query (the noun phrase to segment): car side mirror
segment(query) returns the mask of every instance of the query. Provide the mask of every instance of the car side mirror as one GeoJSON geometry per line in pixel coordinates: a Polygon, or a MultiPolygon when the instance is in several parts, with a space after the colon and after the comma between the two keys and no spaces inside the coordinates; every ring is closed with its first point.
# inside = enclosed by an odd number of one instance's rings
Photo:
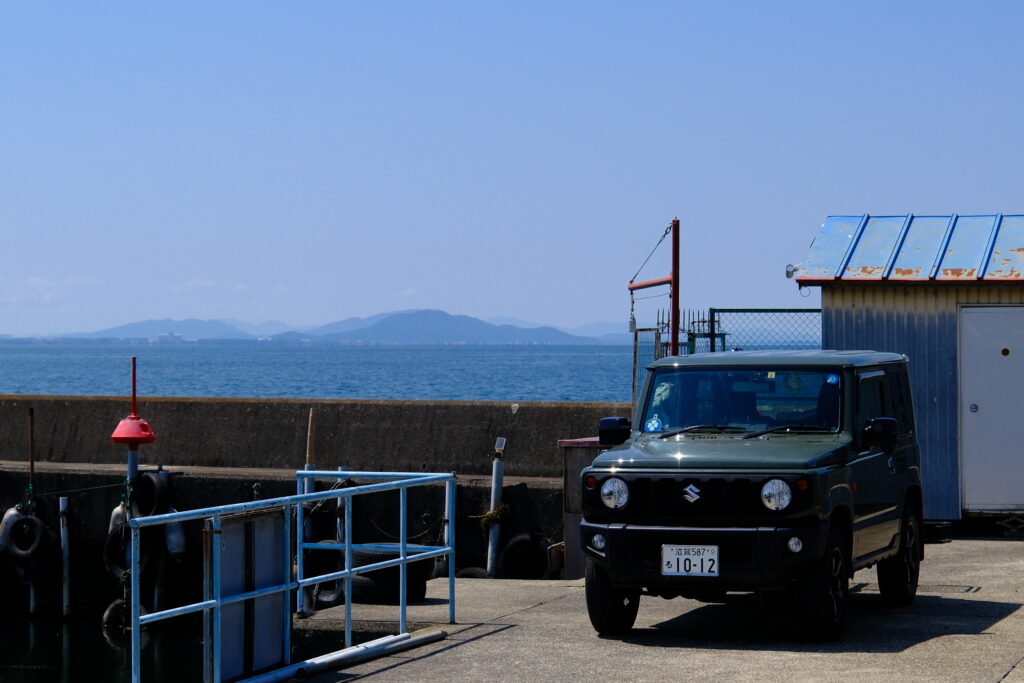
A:
{"type": "Polygon", "coordinates": [[[623,443],[629,438],[631,431],[630,421],[624,417],[605,417],[600,420],[599,425],[599,441],[601,445],[618,445],[623,443]]]}
{"type": "Polygon", "coordinates": [[[898,440],[898,427],[896,418],[886,417],[877,417],[868,420],[863,429],[862,436],[862,443],[869,448],[876,447],[886,452],[891,452],[896,449],[898,440]]]}

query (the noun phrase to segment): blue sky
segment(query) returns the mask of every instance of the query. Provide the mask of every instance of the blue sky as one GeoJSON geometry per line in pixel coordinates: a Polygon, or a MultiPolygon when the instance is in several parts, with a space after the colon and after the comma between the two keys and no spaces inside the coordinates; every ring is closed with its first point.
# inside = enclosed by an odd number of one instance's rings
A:
{"type": "MultiPolygon", "coordinates": [[[[93,330],[147,318],[231,318],[308,325],[392,310],[433,308],[480,317],[503,316],[562,326],[629,319],[627,283],[673,216],[682,218],[682,306],[816,306],[817,290],[804,297],[784,274],[786,263],[799,263],[824,216],[832,214],[1023,212],[1021,109],[1024,50],[1020,3],[644,2],[443,2],[173,3],[0,4],[0,334],[41,334],[93,330]]],[[[640,278],[666,276],[670,261],[666,242],[640,278]]],[[[640,317],[651,319],[664,298],[643,302],[640,317]]]]}

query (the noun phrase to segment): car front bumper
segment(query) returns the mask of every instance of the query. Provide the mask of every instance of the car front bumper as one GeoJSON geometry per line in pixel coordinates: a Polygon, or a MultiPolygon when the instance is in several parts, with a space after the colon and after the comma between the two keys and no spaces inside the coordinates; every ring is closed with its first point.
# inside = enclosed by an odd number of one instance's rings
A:
{"type": "Polygon", "coordinates": [[[649,526],[626,524],[601,524],[584,521],[580,525],[581,541],[585,553],[607,570],[613,584],[620,586],[645,587],[662,593],[700,591],[785,589],[801,578],[822,556],[828,533],[828,523],[797,527],[716,528],[649,526]],[[664,576],[661,571],[662,545],[709,545],[719,547],[719,576],[664,576]],[[803,548],[794,554],[788,547],[788,540],[794,537],[800,538],[803,548]],[[594,548],[593,539],[596,534],[604,535],[606,542],[602,551],[594,548]]]}

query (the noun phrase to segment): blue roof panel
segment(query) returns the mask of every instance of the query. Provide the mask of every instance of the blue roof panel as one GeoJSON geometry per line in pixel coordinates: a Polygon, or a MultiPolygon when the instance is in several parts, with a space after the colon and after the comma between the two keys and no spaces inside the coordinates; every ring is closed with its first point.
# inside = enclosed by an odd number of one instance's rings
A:
{"type": "Polygon", "coordinates": [[[1024,216],[1005,216],[1002,220],[992,249],[992,253],[984,276],[984,280],[1021,280],[1024,276],[1024,216]]]}
{"type": "Polygon", "coordinates": [[[877,254],[891,254],[895,248],[905,223],[905,215],[895,217],[869,217],[843,274],[841,279],[862,280],[882,280],[888,263],[877,259],[877,254]]]}
{"type": "Polygon", "coordinates": [[[820,227],[819,233],[814,239],[810,247],[810,252],[800,271],[816,279],[832,278],[836,276],[862,220],[862,216],[830,216],[820,227]]]}
{"type": "Polygon", "coordinates": [[[950,216],[913,216],[905,239],[897,255],[889,279],[900,281],[909,281],[926,280],[930,277],[935,258],[940,249],[950,221],[950,216]]]}
{"type": "Polygon", "coordinates": [[[992,231],[998,216],[959,216],[956,221],[947,246],[941,256],[941,260],[934,274],[936,280],[968,280],[977,279],[986,260],[987,250],[992,231]]]}
{"type": "Polygon", "coordinates": [[[797,269],[796,280],[802,284],[822,284],[833,281],[926,282],[1024,281],[1024,215],[1003,216],[998,214],[970,216],[954,215],[940,216],[829,216],[822,225],[803,264],[797,269]]]}

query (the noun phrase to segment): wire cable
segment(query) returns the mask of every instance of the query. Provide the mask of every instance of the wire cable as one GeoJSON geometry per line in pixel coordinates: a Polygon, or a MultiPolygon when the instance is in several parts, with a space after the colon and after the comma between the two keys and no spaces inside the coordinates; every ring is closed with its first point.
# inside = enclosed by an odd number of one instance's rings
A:
{"type": "Polygon", "coordinates": [[[671,223],[665,230],[663,234],[648,256],[634,275],[628,282],[633,283],[637,277],[646,265],[657,249],[664,240],[670,233],[672,229],[671,223]]]}

